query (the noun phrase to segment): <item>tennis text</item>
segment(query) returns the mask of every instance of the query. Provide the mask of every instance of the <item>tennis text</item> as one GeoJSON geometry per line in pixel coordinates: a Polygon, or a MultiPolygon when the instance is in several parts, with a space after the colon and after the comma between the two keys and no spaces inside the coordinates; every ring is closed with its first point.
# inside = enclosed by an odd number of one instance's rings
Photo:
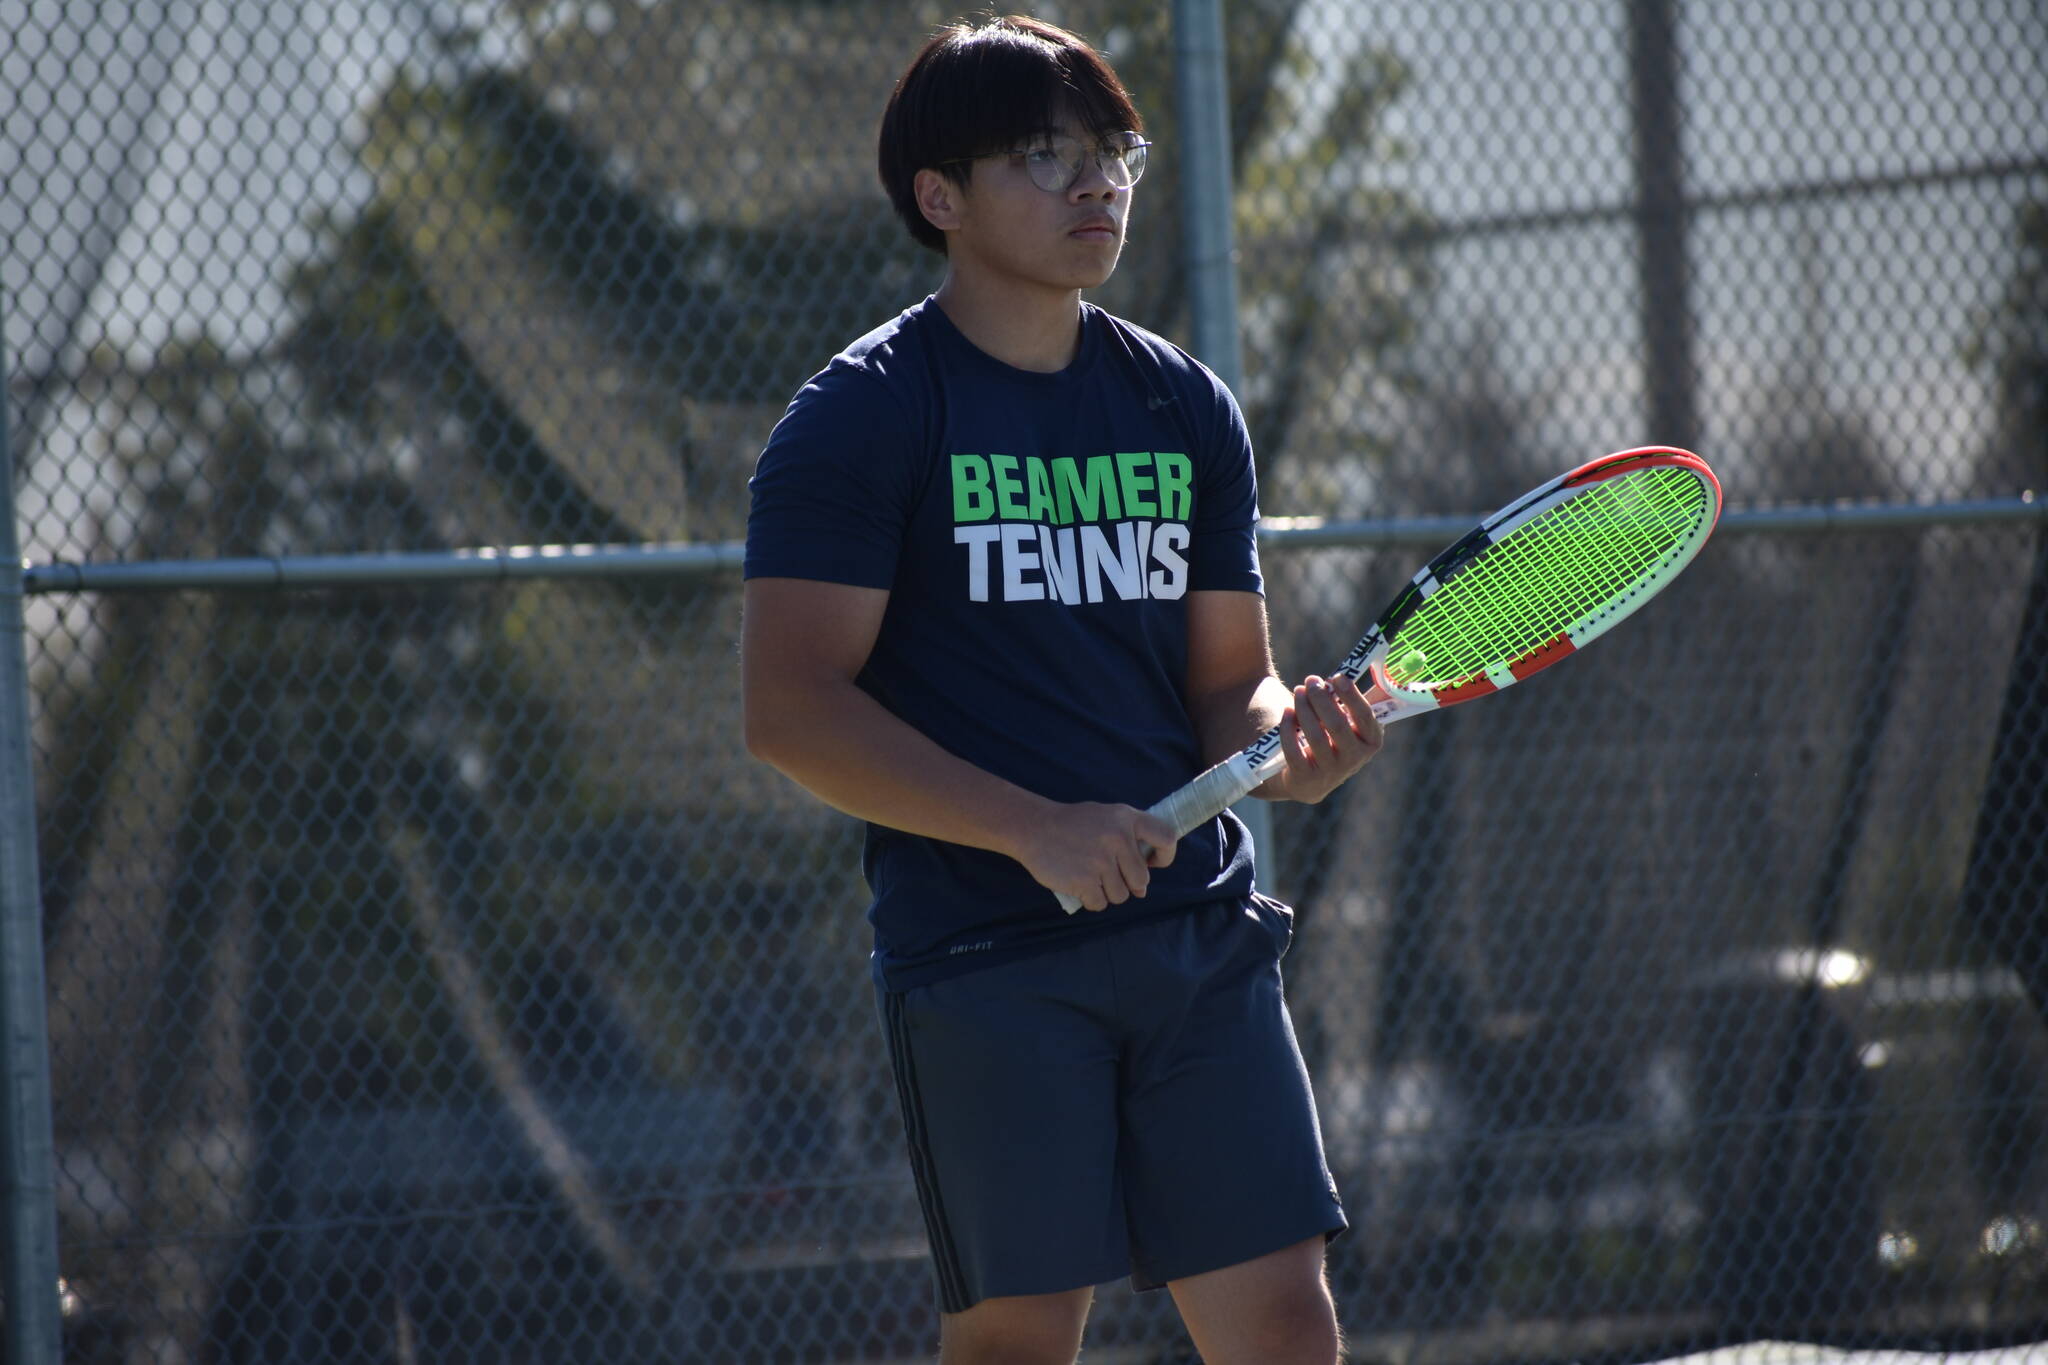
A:
{"type": "Polygon", "coordinates": [[[950,459],[956,543],[965,549],[970,601],[1055,601],[1068,605],[1116,600],[1179,599],[1187,592],[1189,529],[1193,498],[1191,463],[1183,453],[1125,452],[1086,458],[956,454],[950,459]]]}

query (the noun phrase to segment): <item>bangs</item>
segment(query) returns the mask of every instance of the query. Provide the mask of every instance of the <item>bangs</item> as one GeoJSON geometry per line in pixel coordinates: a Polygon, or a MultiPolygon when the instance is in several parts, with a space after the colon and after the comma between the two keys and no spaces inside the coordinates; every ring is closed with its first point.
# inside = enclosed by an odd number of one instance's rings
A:
{"type": "Polygon", "coordinates": [[[930,99],[923,108],[905,108],[910,142],[924,147],[926,167],[1009,150],[1074,122],[1096,138],[1145,128],[1122,83],[1093,48],[1057,43],[1008,22],[965,32],[933,57],[948,69],[923,86],[930,99]]]}
{"type": "Polygon", "coordinates": [[[1120,83],[1090,50],[1056,46],[1011,29],[983,29],[961,45],[957,55],[962,67],[957,88],[972,94],[950,113],[949,127],[933,128],[935,148],[943,148],[947,159],[976,157],[1009,150],[1047,136],[1071,123],[1098,140],[1120,131],[1142,131],[1140,117],[1120,83]]]}

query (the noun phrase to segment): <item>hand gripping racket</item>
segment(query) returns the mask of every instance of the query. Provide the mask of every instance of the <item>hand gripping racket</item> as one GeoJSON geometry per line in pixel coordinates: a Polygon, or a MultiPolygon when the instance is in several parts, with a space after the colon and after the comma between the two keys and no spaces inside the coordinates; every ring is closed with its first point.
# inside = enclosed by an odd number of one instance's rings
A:
{"type": "MultiPolygon", "coordinates": [[[[1695,557],[1716,525],[1721,508],[1720,483],[1704,461],[1684,449],[1655,446],[1622,451],[1590,461],[1529,492],[1490,516],[1420,569],[1343,659],[1336,672],[1365,684],[1366,675],[1386,696],[1371,708],[1383,725],[1498,692],[1570,656],[1644,605],[1695,557]]],[[[1183,837],[1268,780],[1285,765],[1278,726],[1155,804],[1150,811],[1183,837]]],[[[1061,905],[1071,914],[1080,903],[1061,894],[1061,905]]]]}

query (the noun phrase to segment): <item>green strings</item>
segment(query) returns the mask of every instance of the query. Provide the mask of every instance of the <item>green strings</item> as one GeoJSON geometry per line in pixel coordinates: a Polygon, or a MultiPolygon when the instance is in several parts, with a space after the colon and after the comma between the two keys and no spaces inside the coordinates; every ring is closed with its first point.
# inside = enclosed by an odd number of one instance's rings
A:
{"type": "Polygon", "coordinates": [[[1574,627],[1625,604],[1643,589],[1673,552],[1690,541],[1708,510],[1709,492],[1688,469],[1660,467],[1612,478],[1540,514],[1482,552],[1433,592],[1394,636],[1386,672],[1395,683],[1411,688],[1450,685],[1517,661],[1574,627]]]}

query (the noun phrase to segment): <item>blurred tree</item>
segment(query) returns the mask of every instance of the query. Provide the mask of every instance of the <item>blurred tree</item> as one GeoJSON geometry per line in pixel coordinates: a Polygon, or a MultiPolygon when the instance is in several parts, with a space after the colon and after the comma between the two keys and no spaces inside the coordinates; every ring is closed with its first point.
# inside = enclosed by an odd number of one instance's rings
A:
{"type": "MultiPolygon", "coordinates": [[[[98,667],[66,675],[52,709],[58,735],[42,823],[57,997],[118,1003],[60,1019],[59,1051],[84,1075],[97,1055],[124,1057],[104,1086],[69,1088],[61,1118],[73,1141],[103,1145],[125,1226],[280,1227],[295,1217],[290,1132],[321,1114],[503,1092],[510,1056],[542,1092],[590,1089],[604,1052],[604,1085],[680,1079],[736,1003],[801,985],[811,954],[857,963],[861,938],[845,823],[790,795],[703,717],[732,711],[730,583],[109,599],[97,608],[98,667]],[[760,953],[743,917],[773,914],[784,950],[760,953]],[[490,998],[450,1001],[458,978],[490,998]]],[[[874,113],[921,29],[952,14],[934,5],[729,0],[705,5],[510,5],[406,67],[366,106],[357,157],[375,184],[366,207],[318,223],[318,248],[287,273],[294,321],[261,355],[230,357],[208,341],[177,342],[143,366],[98,356],[108,450],[125,461],[125,557],[186,558],[432,550],[475,544],[733,539],[741,530],[750,460],[791,391],[833,351],[935,283],[937,262],[909,245],[872,182],[874,113]]],[[[1277,496],[1336,506],[1364,447],[1323,413],[1330,396],[1391,366],[1426,274],[1411,205],[1371,185],[1374,163],[1398,153],[1376,126],[1406,78],[1397,62],[1364,49],[1325,69],[1295,0],[1231,6],[1232,90],[1252,352],[1251,413],[1277,496]],[[1306,218],[1281,202],[1289,186],[1316,199],[1306,218]]],[[[145,1248],[103,1253],[140,1321],[175,1280],[188,1313],[143,1329],[193,1350],[224,1256],[145,1248]]],[[[1067,20],[1106,39],[1171,144],[1171,33],[1160,6],[1103,0],[1067,20]]],[[[1152,234],[1103,301],[1162,331],[1178,329],[1172,176],[1150,185],[1152,234]]],[[[843,1055],[869,1009],[857,968],[778,1047],[814,1070],[819,1097],[864,1077],[843,1055]]],[[[224,1301],[212,1329],[221,1355],[291,1353],[295,1328],[246,1293],[224,1301]]],[[[763,1130],[747,1174],[789,1183],[830,1158],[828,1143],[763,1130]]],[[[582,1228],[621,1279],[638,1279],[598,1212],[582,1228]]],[[[261,1286],[275,1242],[245,1242],[236,1283],[261,1286]]],[[[112,1224],[74,1229],[72,1247],[126,1247],[112,1224]]],[[[804,1131],[835,1104],[804,1098],[804,1131]]]]}

